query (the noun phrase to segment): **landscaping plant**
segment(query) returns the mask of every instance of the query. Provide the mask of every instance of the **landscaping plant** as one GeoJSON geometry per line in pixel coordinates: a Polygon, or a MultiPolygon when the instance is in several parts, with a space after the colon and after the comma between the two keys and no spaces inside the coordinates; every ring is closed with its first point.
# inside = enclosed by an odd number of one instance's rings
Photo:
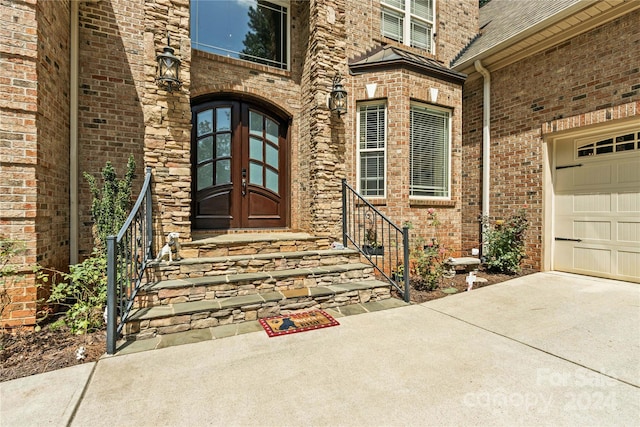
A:
{"type": "MultiPolygon", "coordinates": [[[[438,241],[438,228],[440,224],[437,213],[433,208],[429,208],[427,212],[427,225],[433,228],[433,236],[428,240],[421,236],[418,236],[412,239],[415,243],[410,251],[409,268],[409,275],[411,286],[418,290],[422,290],[431,291],[437,289],[441,278],[446,271],[445,261],[447,260],[449,251],[438,241]]],[[[396,274],[400,277],[403,275],[403,268],[401,265],[396,274]]],[[[408,222],[404,225],[413,229],[412,223],[408,222]]]]}
{"type": "Polygon", "coordinates": [[[107,294],[107,278],[106,237],[117,234],[129,215],[131,204],[132,183],[135,175],[135,163],[132,155],[128,161],[126,174],[123,179],[118,179],[112,164],[108,160],[102,172],[102,188],[99,187],[96,178],[85,172],[84,175],[89,184],[93,198],[91,211],[94,222],[94,249],[91,256],[79,264],[70,266],[70,273],[62,273],[62,278],[59,283],[52,284],[51,295],[48,300],[49,303],[66,306],[67,310],[64,315],[64,321],[74,334],[82,334],[101,328],[104,323],[103,315],[107,294]]]}
{"type": "Polygon", "coordinates": [[[515,274],[521,271],[520,263],[525,256],[525,234],[528,227],[528,222],[524,209],[520,209],[506,221],[498,221],[492,226],[489,222],[488,218],[482,218],[483,224],[486,229],[484,236],[484,243],[485,247],[484,260],[485,265],[488,271],[509,274],[515,274]]]}

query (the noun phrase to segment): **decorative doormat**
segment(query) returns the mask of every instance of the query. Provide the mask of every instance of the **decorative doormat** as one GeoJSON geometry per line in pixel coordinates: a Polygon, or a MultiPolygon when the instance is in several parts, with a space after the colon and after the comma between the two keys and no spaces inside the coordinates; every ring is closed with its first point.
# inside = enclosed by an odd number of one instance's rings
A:
{"type": "Polygon", "coordinates": [[[339,325],[339,324],[332,316],[321,310],[314,310],[310,311],[297,313],[260,319],[260,323],[267,333],[269,337],[291,334],[301,332],[339,325]]]}

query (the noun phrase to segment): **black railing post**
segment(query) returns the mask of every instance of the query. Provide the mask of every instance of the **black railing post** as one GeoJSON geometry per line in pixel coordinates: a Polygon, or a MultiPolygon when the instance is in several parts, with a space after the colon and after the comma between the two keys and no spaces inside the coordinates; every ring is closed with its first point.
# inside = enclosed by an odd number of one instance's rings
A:
{"type": "Polygon", "coordinates": [[[107,236],[107,282],[108,286],[107,293],[107,354],[111,355],[116,353],[117,319],[117,295],[116,272],[117,257],[116,250],[116,236],[107,236]]]}
{"type": "Polygon", "coordinates": [[[410,302],[410,288],[409,265],[409,227],[404,226],[402,231],[403,237],[403,251],[404,249],[403,258],[404,269],[403,272],[403,278],[405,283],[404,294],[404,301],[408,303],[410,302]]]}
{"type": "Polygon", "coordinates": [[[347,240],[347,208],[346,204],[347,200],[346,193],[346,179],[342,178],[342,225],[343,247],[346,248],[348,243],[347,240]]]}
{"type": "MultiPolygon", "coordinates": [[[[148,259],[152,259],[154,255],[153,250],[153,227],[152,206],[151,183],[150,181],[144,196],[146,199],[146,207],[145,212],[147,245],[149,246],[146,248],[148,259]]],[[[150,177],[152,171],[151,167],[146,167],[146,175],[150,177]]]]}

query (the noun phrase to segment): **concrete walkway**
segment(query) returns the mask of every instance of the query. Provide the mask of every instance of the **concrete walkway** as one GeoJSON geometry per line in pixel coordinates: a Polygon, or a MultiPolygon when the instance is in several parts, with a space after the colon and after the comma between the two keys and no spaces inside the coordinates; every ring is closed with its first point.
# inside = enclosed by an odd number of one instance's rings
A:
{"type": "Polygon", "coordinates": [[[419,305],[339,318],[340,326],[270,339],[260,331],[217,340],[104,358],[97,362],[0,384],[0,426],[70,425],[75,426],[194,426],[207,425],[312,426],[479,425],[636,425],[640,423],[640,285],[559,273],[540,273],[419,305]]]}

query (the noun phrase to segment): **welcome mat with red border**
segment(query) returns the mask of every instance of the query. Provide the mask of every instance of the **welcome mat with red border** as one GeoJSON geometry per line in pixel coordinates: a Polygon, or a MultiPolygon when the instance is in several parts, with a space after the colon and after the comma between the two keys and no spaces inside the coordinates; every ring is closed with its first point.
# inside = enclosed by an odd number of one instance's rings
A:
{"type": "Polygon", "coordinates": [[[308,311],[260,319],[260,323],[270,337],[290,334],[323,328],[340,325],[332,316],[321,310],[308,311]]]}

